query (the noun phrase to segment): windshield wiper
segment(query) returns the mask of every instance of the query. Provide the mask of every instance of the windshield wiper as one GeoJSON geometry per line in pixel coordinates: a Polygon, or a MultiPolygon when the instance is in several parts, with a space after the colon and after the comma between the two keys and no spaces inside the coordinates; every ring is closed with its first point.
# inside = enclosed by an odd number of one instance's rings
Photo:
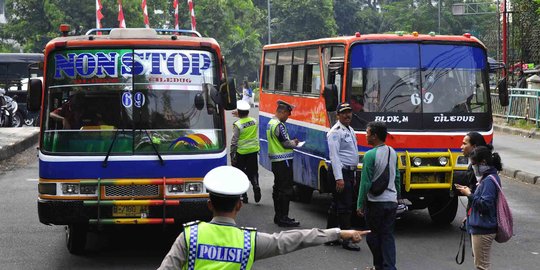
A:
{"type": "MultiPolygon", "coordinates": [[[[144,131],[146,135],[149,140],[152,147],[155,153],[158,157],[161,165],[164,165],[164,161],[156,146],[156,144],[152,138],[149,134],[147,130],[148,129],[144,129],[144,131]]],[[[140,129],[140,131],[143,131],[143,129],[140,129]]]]}
{"type": "MultiPolygon", "coordinates": [[[[107,167],[108,163],[108,158],[109,158],[116,140],[118,136],[120,129],[117,128],[114,134],[113,140],[112,141],[110,145],[105,158],[103,162],[102,163],[102,167],[105,168],[107,167]]],[[[121,130],[124,131],[124,129],[121,130]]]]}

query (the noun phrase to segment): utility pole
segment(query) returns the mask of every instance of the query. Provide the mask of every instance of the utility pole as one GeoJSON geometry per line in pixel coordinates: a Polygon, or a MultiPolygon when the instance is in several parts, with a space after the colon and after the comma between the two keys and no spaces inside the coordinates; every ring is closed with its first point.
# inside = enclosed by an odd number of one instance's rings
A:
{"type": "MultiPolygon", "coordinates": [[[[492,2],[486,2],[482,3],[458,3],[452,5],[452,15],[471,15],[486,14],[490,14],[495,13],[490,11],[485,8],[494,3],[492,2]]],[[[497,17],[500,23],[500,15],[502,11],[502,61],[506,68],[507,62],[507,57],[508,45],[507,36],[508,38],[507,29],[507,0],[502,0],[502,5],[498,5],[500,0],[497,0],[497,17]]],[[[498,37],[497,44],[497,51],[499,48],[500,40],[498,37]]],[[[507,70],[503,69],[502,74],[504,76],[506,76],[506,71],[507,70]]],[[[497,57],[499,57],[499,52],[497,52],[497,57]]],[[[500,30],[501,26],[499,25],[498,29],[500,30]]]]}
{"type": "Polygon", "coordinates": [[[438,33],[440,36],[441,32],[441,0],[439,0],[438,3],[438,33]]]}
{"type": "MultiPolygon", "coordinates": [[[[505,66],[507,65],[507,42],[508,44],[507,37],[507,5],[506,0],[503,0],[502,5],[503,5],[503,9],[502,14],[503,12],[502,25],[502,37],[503,43],[502,50],[503,58],[502,60],[505,66]]],[[[506,69],[503,69],[503,77],[507,76],[506,75],[506,69]]]]}
{"type": "Polygon", "coordinates": [[[271,44],[271,15],[270,11],[271,9],[271,5],[270,0],[267,0],[267,4],[268,20],[267,22],[268,26],[268,44],[271,44]]]}

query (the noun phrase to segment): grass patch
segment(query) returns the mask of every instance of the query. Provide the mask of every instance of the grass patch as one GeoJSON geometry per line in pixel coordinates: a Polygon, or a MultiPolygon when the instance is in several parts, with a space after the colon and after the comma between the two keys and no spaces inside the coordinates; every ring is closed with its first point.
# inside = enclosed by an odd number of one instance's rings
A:
{"type": "Polygon", "coordinates": [[[535,128],[537,128],[535,123],[524,119],[517,119],[519,120],[514,120],[509,122],[509,124],[510,126],[522,129],[529,130],[535,128]]]}

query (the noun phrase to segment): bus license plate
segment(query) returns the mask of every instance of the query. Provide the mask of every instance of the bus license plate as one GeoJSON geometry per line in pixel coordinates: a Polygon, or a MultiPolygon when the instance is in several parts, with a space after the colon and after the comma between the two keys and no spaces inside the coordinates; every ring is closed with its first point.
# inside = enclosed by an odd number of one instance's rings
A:
{"type": "Polygon", "coordinates": [[[143,213],[144,215],[148,214],[148,206],[136,206],[130,205],[122,206],[124,205],[119,205],[117,206],[113,206],[112,212],[112,216],[115,217],[141,217],[143,213]]]}

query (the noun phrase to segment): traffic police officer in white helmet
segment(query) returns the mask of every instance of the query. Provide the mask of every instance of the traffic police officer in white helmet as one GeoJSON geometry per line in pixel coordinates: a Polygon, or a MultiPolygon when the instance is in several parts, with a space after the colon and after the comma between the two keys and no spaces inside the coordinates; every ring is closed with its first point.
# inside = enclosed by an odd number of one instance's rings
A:
{"type": "MultiPolygon", "coordinates": [[[[258,153],[260,149],[258,133],[258,124],[256,120],[248,115],[251,107],[246,101],[241,100],[237,102],[237,115],[239,119],[233,123],[232,135],[230,147],[230,151],[231,165],[243,171],[247,176],[253,187],[253,191],[255,202],[258,203],[261,198],[261,191],[259,186],[258,165],[258,153]]],[[[242,201],[247,204],[248,201],[247,192],[242,195],[242,201]]]]}
{"type": "Polygon", "coordinates": [[[229,166],[222,166],[213,169],[205,175],[203,182],[205,187],[210,194],[208,205],[213,214],[213,218],[209,223],[196,221],[184,225],[184,230],[175,241],[171,249],[163,260],[159,269],[203,269],[219,267],[219,269],[251,269],[254,261],[295,251],[307,247],[315,246],[339,239],[350,239],[355,242],[360,242],[363,236],[371,231],[342,230],[338,228],[320,229],[293,230],[270,234],[259,232],[252,228],[238,227],[234,221],[242,206],[241,195],[246,192],[249,187],[249,181],[246,175],[239,169],[229,166]]]}

